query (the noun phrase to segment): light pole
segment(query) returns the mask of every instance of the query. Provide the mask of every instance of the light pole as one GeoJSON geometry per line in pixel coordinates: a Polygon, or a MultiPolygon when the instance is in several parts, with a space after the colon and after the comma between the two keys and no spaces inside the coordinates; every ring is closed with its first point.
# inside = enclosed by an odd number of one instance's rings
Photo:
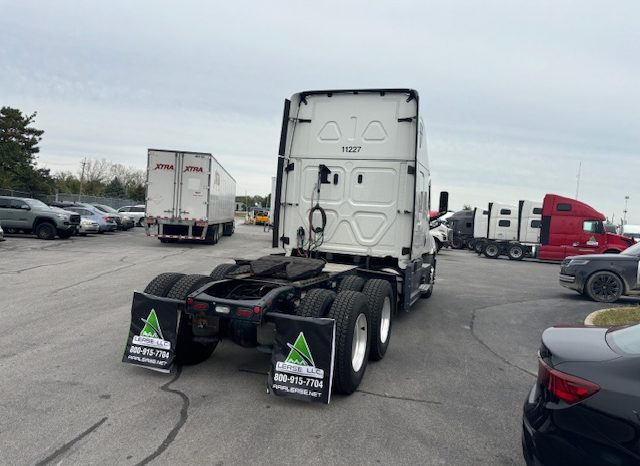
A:
{"type": "Polygon", "coordinates": [[[625,195],[625,205],[623,213],[623,225],[627,224],[626,223],[627,207],[629,198],[628,194],[626,197],[625,195]]]}

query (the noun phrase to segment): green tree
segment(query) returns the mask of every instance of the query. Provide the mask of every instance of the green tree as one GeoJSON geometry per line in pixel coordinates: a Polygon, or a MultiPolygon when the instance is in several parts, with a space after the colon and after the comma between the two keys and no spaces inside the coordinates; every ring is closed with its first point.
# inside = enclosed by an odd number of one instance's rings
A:
{"type": "Polygon", "coordinates": [[[105,197],[123,198],[127,195],[124,186],[120,181],[118,177],[114,177],[109,184],[106,185],[104,192],[105,197]]]}
{"type": "Polygon", "coordinates": [[[52,184],[52,179],[49,170],[36,168],[38,154],[40,149],[38,145],[42,138],[44,131],[33,127],[37,111],[30,115],[23,114],[19,109],[3,106],[0,110],[0,184],[7,185],[17,189],[23,189],[33,191],[49,191],[52,184]]]}

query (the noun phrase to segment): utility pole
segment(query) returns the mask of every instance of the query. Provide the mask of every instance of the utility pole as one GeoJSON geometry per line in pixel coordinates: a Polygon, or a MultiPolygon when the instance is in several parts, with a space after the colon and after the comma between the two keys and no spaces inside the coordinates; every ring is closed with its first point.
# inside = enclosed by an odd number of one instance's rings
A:
{"type": "Polygon", "coordinates": [[[623,220],[622,224],[624,225],[626,224],[627,208],[629,198],[628,194],[626,197],[625,195],[625,205],[623,213],[623,220]]]}
{"type": "Polygon", "coordinates": [[[575,197],[576,201],[578,198],[579,192],[579,188],[581,172],[581,162],[580,160],[579,164],[577,176],[576,194],[575,197]]]}
{"type": "Polygon", "coordinates": [[[81,202],[81,198],[83,181],[85,171],[86,161],[86,156],[81,163],[82,167],[80,182],[79,192],[78,197],[78,202],[81,202]]]}

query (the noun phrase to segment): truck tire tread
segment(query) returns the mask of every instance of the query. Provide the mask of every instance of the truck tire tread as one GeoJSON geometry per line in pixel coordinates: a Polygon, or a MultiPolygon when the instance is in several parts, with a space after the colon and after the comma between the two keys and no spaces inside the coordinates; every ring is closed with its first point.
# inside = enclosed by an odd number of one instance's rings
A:
{"type": "Polygon", "coordinates": [[[160,297],[165,297],[178,280],[179,280],[186,275],[182,273],[166,272],[167,273],[162,273],[157,276],[148,284],[144,290],[144,294],[145,293],[160,297]]]}
{"type": "MultiPolygon", "coordinates": [[[[330,310],[328,317],[336,320],[335,339],[335,356],[333,389],[338,393],[351,394],[357,389],[364,375],[366,368],[368,354],[365,354],[365,358],[362,366],[358,372],[354,372],[351,361],[353,332],[358,315],[363,312],[367,318],[367,323],[370,330],[370,315],[366,298],[362,293],[354,291],[344,291],[338,293],[330,310]]],[[[369,333],[366,352],[368,353],[370,345],[370,333],[369,333]]]]}
{"type": "Polygon", "coordinates": [[[390,284],[387,280],[375,279],[371,279],[366,282],[362,292],[367,298],[369,308],[371,325],[371,340],[369,358],[371,360],[379,360],[383,359],[389,345],[393,320],[392,318],[395,312],[395,305],[393,291],[390,284]],[[383,342],[381,338],[381,333],[382,313],[385,302],[385,298],[389,298],[390,312],[386,340],[383,342]]]}
{"type": "Polygon", "coordinates": [[[310,317],[314,318],[325,317],[328,313],[334,301],[335,301],[336,293],[331,290],[318,288],[309,290],[302,299],[299,306],[296,309],[296,315],[303,317],[310,317]]]}
{"type": "Polygon", "coordinates": [[[345,291],[362,291],[365,284],[365,280],[357,275],[346,275],[339,283],[337,289],[337,293],[345,291]]]}

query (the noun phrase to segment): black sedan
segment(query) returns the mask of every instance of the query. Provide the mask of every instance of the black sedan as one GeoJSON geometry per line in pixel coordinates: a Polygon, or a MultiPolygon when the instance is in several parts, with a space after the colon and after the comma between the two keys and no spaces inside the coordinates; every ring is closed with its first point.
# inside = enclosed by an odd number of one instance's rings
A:
{"type": "Polygon", "coordinates": [[[610,465],[627,466],[640,464],[640,325],[608,329],[593,327],[552,327],[543,333],[539,359],[538,378],[524,404],[522,444],[524,457],[528,465],[560,465],[567,466],[610,465]]]}
{"type": "Polygon", "coordinates": [[[593,300],[601,302],[615,302],[623,295],[640,295],[640,243],[637,243],[619,254],[605,254],[574,256],[566,258],[562,263],[559,277],[559,281],[562,286],[572,289],[587,296],[593,300]]]}

